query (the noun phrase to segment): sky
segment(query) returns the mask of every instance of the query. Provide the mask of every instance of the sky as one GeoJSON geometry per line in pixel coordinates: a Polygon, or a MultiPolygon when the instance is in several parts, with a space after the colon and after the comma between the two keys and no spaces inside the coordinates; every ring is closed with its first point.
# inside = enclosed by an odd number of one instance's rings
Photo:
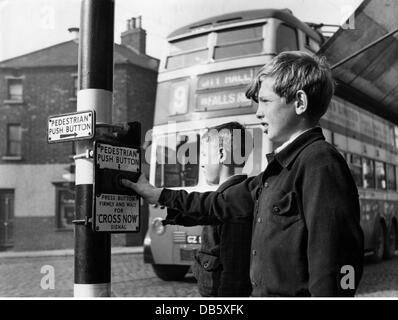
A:
{"type": "MultiPolygon", "coordinates": [[[[167,46],[166,38],[173,30],[196,21],[213,16],[236,11],[269,8],[288,8],[292,10],[294,15],[304,21],[341,25],[360,4],[363,0],[224,0],[115,0],[115,42],[120,44],[120,33],[126,30],[126,20],[141,15],[143,28],[147,30],[147,54],[157,58],[162,58],[167,46]]],[[[74,37],[67,30],[71,27],[80,27],[80,10],[81,0],[0,0],[0,61],[18,56],[66,41],[70,40],[74,37]]]]}

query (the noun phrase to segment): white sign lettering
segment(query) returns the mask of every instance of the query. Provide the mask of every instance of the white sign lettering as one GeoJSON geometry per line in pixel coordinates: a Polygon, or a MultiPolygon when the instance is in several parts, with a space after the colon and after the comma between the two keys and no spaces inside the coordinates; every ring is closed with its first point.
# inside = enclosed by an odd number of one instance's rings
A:
{"type": "Polygon", "coordinates": [[[109,144],[98,143],[97,145],[96,162],[100,169],[110,169],[127,171],[132,172],[139,172],[139,165],[140,161],[139,156],[139,150],[134,148],[121,147],[117,146],[107,145],[109,144]]]}
{"type": "Polygon", "coordinates": [[[201,110],[216,110],[228,108],[246,107],[252,104],[251,100],[247,99],[245,95],[244,89],[235,90],[237,89],[233,89],[229,91],[225,91],[210,93],[198,94],[197,98],[197,102],[196,109],[201,110]]]}
{"type": "Polygon", "coordinates": [[[138,231],[139,227],[139,197],[132,195],[99,194],[96,198],[96,212],[95,227],[96,231],[115,232],[138,231]]]}
{"type": "Polygon", "coordinates": [[[83,112],[78,112],[74,113],[48,117],[48,141],[49,143],[66,141],[70,141],[82,139],[89,139],[93,137],[95,132],[94,127],[94,115],[93,111],[87,111],[83,112]]]}

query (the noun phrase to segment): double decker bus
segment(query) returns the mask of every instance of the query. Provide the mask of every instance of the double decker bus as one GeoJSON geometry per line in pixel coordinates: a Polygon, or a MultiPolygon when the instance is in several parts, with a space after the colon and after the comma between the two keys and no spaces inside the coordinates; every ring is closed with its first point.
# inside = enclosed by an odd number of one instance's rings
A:
{"type": "MultiPolygon", "coordinates": [[[[188,191],[202,191],[213,190],[217,188],[207,184],[200,165],[200,137],[208,128],[230,121],[239,121],[251,132],[253,144],[251,152],[243,171],[250,176],[259,174],[266,166],[265,154],[274,149],[272,143],[266,138],[256,117],[257,104],[245,97],[246,88],[260,68],[279,52],[297,50],[316,53],[324,41],[322,35],[292,15],[290,10],[264,9],[260,10],[236,12],[207,19],[178,29],[168,36],[169,52],[162,60],[159,73],[150,161],[150,182],[158,187],[182,188],[188,191]]],[[[397,155],[395,145],[395,126],[338,97],[334,97],[331,107],[321,124],[328,141],[336,145],[346,158],[357,182],[361,196],[361,224],[365,232],[366,249],[379,259],[392,256],[397,244],[397,218],[394,200],[398,197],[396,175],[397,155]]],[[[167,214],[167,209],[153,206],[149,210],[149,227],[144,242],[144,261],[151,264],[157,276],[165,280],[178,280],[184,277],[193,261],[194,253],[200,246],[201,227],[163,226],[161,222],[167,214]]]]}

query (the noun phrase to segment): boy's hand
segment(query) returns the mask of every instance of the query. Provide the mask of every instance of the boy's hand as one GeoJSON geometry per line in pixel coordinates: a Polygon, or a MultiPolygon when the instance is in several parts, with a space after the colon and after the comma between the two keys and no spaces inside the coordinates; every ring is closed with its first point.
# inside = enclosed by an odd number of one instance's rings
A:
{"type": "Polygon", "coordinates": [[[122,179],[121,182],[124,186],[133,190],[151,204],[157,204],[161,193],[162,192],[162,188],[156,188],[148,182],[148,181],[143,173],[142,172],[137,182],[135,183],[131,181],[126,179],[122,179]]]}

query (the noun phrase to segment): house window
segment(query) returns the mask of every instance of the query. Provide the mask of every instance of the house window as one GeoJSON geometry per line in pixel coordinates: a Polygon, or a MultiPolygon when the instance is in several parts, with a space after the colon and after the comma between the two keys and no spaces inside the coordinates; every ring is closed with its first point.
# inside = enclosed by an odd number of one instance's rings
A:
{"type": "Polygon", "coordinates": [[[56,211],[57,217],[57,222],[58,220],[57,227],[60,229],[73,229],[73,221],[75,217],[75,198],[74,189],[72,184],[65,183],[61,183],[56,185],[56,191],[57,213],[56,211]]]}
{"type": "Polygon", "coordinates": [[[21,156],[22,154],[22,129],[20,124],[9,124],[7,130],[7,155],[10,156],[21,156]]]}
{"type": "Polygon", "coordinates": [[[77,97],[78,87],[78,77],[77,75],[73,75],[73,90],[72,95],[73,93],[72,97],[77,97]]]}
{"type": "Polygon", "coordinates": [[[15,101],[22,101],[23,99],[23,88],[22,79],[18,79],[16,78],[14,79],[8,79],[8,100],[15,101]]]}

